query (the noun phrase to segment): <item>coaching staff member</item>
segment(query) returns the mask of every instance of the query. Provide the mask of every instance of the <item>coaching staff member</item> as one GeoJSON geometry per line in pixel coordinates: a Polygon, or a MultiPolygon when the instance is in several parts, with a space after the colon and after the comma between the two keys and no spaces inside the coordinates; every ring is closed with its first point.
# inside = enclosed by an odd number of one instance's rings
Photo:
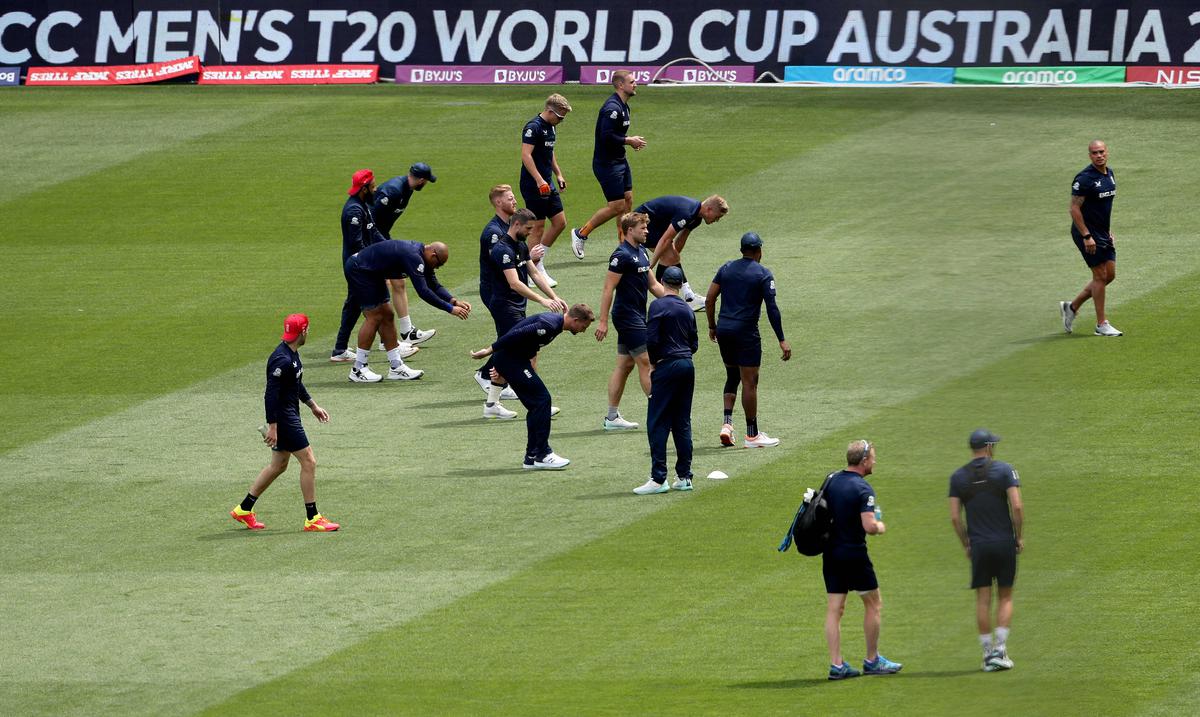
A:
{"type": "Polygon", "coordinates": [[[695,375],[692,357],[698,349],[698,338],[694,313],[679,296],[684,280],[683,272],[677,267],[669,267],[663,276],[664,295],[650,304],[647,321],[646,344],[650,363],[654,366],[651,376],[651,392],[648,398],[647,425],[651,457],[651,475],[647,482],[633,491],[641,495],[667,492],[666,446],[668,434],[673,435],[676,452],[675,481],[671,487],[683,491],[692,490],[692,443],[690,419],[695,381],[695,375]]]}
{"type": "Polygon", "coordinates": [[[1007,463],[994,460],[994,445],[1001,439],[986,429],[978,429],[969,436],[969,445],[973,453],[972,460],[954,472],[950,478],[949,505],[952,525],[972,564],[971,588],[976,590],[976,614],[985,672],[1010,669],[1014,666],[1007,654],[1006,641],[1009,634],[1013,609],[1013,589],[1017,564],[1017,554],[1022,551],[1023,508],[1017,471],[1007,463]],[[993,581],[997,588],[996,630],[993,641],[990,617],[993,581]],[[966,525],[961,521],[964,508],[966,513],[966,525]]]}
{"type": "Polygon", "coordinates": [[[309,318],[303,314],[293,314],[286,317],[282,339],[268,359],[264,400],[267,425],[263,440],[272,450],[271,462],[259,474],[243,501],[231,510],[231,516],[251,530],[265,529],[265,525],[258,521],[254,509],[256,501],[275,479],[286,471],[290,457],[294,454],[300,462],[300,483],[307,516],[303,530],[310,532],[338,531],[339,525],[328,520],[317,511],[315,495],[315,480],[316,460],[300,420],[299,403],[304,402],[321,424],[329,421],[329,414],[315,403],[302,382],[303,366],[297,349],[307,341],[309,318]]]}
{"type": "Polygon", "coordinates": [[[1116,191],[1115,175],[1108,165],[1107,145],[1097,139],[1089,144],[1090,164],[1077,174],[1072,185],[1070,213],[1072,219],[1071,234],[1075,243],[1092,274],[1092,278],[1074,300],[1060,302],[1060,311],[1065,332],[1071,333],[1073,321],[1084,303],[1090,298],[1093,302],[1096,315],[1095,335],[1107,337],[1122,336],[1121,332],[1107,321],[1105,310],[1106,286],[1116,279],[1116,260],[1115,239],[1110,228],[1112,206],[1116,191]]]}
{"type": "Polygon", "coordinates": [[[828,600],[825,621],[825,632],[831,663],[828,679],[838,680],[863,674],[842,660],[840,624],[849,591],[855,590],[864,602],[864,629],[867,654],[863,664],[865,674],[892,674],[900,671],[903,665],[890,661],[878,652],[882,603],[877,579],[867,552],[866,535],[883,535],[886,526],[877,517],[875,491],[864,478],[872,474],[876,459],[874,447],[867,440],[855,440],[847,446],[847,467],[831,476],[825,494],[832,517],[832,526],[828,544],[823,554],[823,574],[828,600]]]}
{"type": "Polygon", "coordinates": [[[787,361],[791,358],[791,346],[784,338],[781,315],[775,301],[776,285],[772,272],[761,264],[762,240],[757,233],[749,232],[741,237],[741,259],[728,262],[719,269],[708,290],[705,303],[710,339],[719,345],[727,376],[723,394],[723,423],[719,438],[723,445],[733,446],[732,413],[739,383],[743,388],[742,403],[746,416],[747,429],[743,445],[748,448],[776,446],[780,440],[759,431],[757,421],[758,383],[762,351],[758,325],[761,307],[765,304],[768,318],[782,350],[782,360],[787,361]],[[717,297],[721,299],[719,319],[714,316],[717,297]]]}

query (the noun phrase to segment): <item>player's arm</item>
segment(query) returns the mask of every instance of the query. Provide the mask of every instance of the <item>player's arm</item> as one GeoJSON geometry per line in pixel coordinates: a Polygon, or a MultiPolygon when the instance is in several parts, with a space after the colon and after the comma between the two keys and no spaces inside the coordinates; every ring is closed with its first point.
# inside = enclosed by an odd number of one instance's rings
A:
{"type": "Polygon", "coordinates": [[[557,161],[557,153],[552,150],[551,157],[551,165],[557,179],[558,186],[560,190],[565,190],[567,183],[557,161]]]}
{"type": "Polygon", "coordinates": [[[791,359],[791,348],[784,336],[781,314],[777,304],[775,293],[775,284],[773,276],[769,274],[764,279],[763,294],[764,302],[769,322],[776,336],[782,352],[782,360],[786,361],[791,359]]]}
{"type": "Polygon", "coordinates": [[[707,321],[709,338],[712,342],[716,343],[716,323],[715,310],[717,299],[720,293],[720,284],[714,280],[710,285],[706,294],[705,309],[705,313],[707,321]]]}
{"type": "MultiPolygon", "coordinates": [[[[506,268],[503,272],[510,289],[527,299],[548,308],[552,308],[555,304],[554,300],[542,296],[536,293],[520,280],[519,274],[516,268],[506,268]]],[[[541,287],[545,285],[545,281],[539,273],[534,283],[541,287]]],[[[533,262],[529,262],[530,272],[530,277],[534,278],[533,262]]],[[[542,291],[549,291],[545,287],[542,291]]]]}
{"type": "Polygon", "coordinates": [[[424,276],[418,272],[415,272],[410,275],[411,282],[417,294],[427,303],[448,313],[455,313],[456,306],[432,289],[427,282],[424,276]]]}
{"type": "Polygon", "coordinates": [[[309,407],[313,414],[321,423],[325,423],[329,421],[329,416],[327,412],[316,403],[307,390],[302,381],[303,380],[297,379],[298,397],[301,402],[309,407]]]}
{"type": "Polygon", "coordinates": [[[1017,552],[1023,551],[1023,529],[1024,517],[1023,504],[1020,492],[1020,488],[1016,486],[1009,486],[1006,491],[1010,507],[1015,539],[1017,544],[1017,552]]]}
{"type": "Polygon", "coordinates": [[[691,228],[687,228],[675,235],[673,242],[675,251],[678,253],[682,252],[687,240],[690,235],[691,228]]]}
{"type": "Polygon", "coordinates": [[[659,280],[655,276],[654,272],[647,272],[648,289],[656,298],[662,298],[667,292],[659,280]]]}
{"type": "Polygon", "coordinates": [[[267,432],[264,436],[264,442],[272,448],[277,445],[277,427],[280,411],[280,396],[282,388],[280,377],[285,367],[283,361],[277,360],[268,362],[267,371],[266,387],[264,393],[264,400],[265,418],[268,428],[267,432]]]}
{"type": "MultiPolygon", "coordinates": [[[[546,303],[541,299],[536,299],[537,301],[551,310],[560,313],[566,313],[569,307],[567,303],[559,297],[549,284],[543,273],[537,269],[536,263],[531,261],[527,263],[530,277],[541,290],[550,303],[546,303]]],[[[511,286],[512,278],[508,277],[506,271],[506,278],[508,278],[511,286]]],[[[539,243],[538,247],[545,249],[539,243]]],[[[529,293],[533,293],[531,289],[529,293]]]]}
{"type": "Polygon", "coordinates": [[[660,352],[660,333],[662,325],[662,317],[653,305],[648,313],[646,335],[646,347],[649,360],[652,366],[656,365],[661,357],[660,352]]]}
{"type": "Polygon", "coordinates": [[[549,195],[549,184],[541,175],[537,168],[532,156],[534,145],[530,143],[523,142],[521,150],[522,154],[522,163],[524,167],[533,179],[539,190],[540,195],[549,195]]]}
{"type": "Polygon", "coordinates": [[[870,535],[882,535],[887,530],[885,525],[882,521],[875,519],[875,512],[873,511],[861,512],[860,515],[861,522],[865,532],[870,535]]]}
{"type": "Polygon", "coordinates": [[[968,533],[962,515],[962,503],[960,498],[956,496],[949,496],[949,502],[950,520],[955,533],[969,558],[970,553],[968,533]]]}
{"type": "Polygon", "coordinates": [[[1086,225],[1081,209],[1085,201],[1086,197],[1079,194],[1075,194],[1073,189],[1069,209],[1069,213],[1076,229],[1082,235],[1085,252],[1089,254],[1095,253],[1096,248],[1095,241],[1086,225]]]}
{"type": "Polygon", "coordinates": [[[620,117],[620,113],[610,108],[610,106],[606,106],[601,108],[599,119],[600,129],[599,133],[603,141],[616,147],[632,144],[626,136],[621,133],[621,126],[618,121],[620,117]],[[614,113],[618,117],[613,117],[614,113]]]}
{"type": "Polygon", "coordinates": [[[673,223],[667,227],[656,246],[650,262],[650,267],[654,268],[662,257],[666,252],[668,247],[674,248],[674,239],[676,234],[676,230],[673,223]]]}
{"type": "Polygon", "coordinates": [[[345,251],[349,254],[357,253],[367,246],[366,233],[366,218],[360,207],[354,205],[348,213],[342,215],[341,226],[345,251]]]}
{"type": "Polygon", "coordinates": [[[694,356],[698,351],[698,333],[694,313],[689,312],[688,317],[690,319],[689,328],[689,345],[690,351],[694,356]]]}
{"type": "Polygon", "coordinates": [[[609,315],[612,304],[614,291],[621,278],[621,274],[609,270],[606,274],[605,284],[602,290],[597,326],[595,333],[597,341],[603,341],[608,333],[608,323],[609,315]]]}

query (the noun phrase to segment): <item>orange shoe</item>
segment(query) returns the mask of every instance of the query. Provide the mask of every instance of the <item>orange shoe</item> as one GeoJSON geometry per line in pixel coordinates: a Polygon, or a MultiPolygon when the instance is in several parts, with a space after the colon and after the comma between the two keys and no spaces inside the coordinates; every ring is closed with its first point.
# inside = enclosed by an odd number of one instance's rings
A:
{"type": "Polygon", "coordinates": [[[240,508],[240,505],[235,505],[230,514],[233,519],[246,525],[249,530],[260,530],[266,528],[265,524],[260,523],[256,518],[256,514],[252,511],[245,511],[240,508]]]}
{"type": "Polygon", "coordinates": [[[726,423],[722,425],[720,433],[720,441],[723,446],[730,446],[734,445],[733,430],[733,425],[726,423]]]}
{"type": "Polygon", "coordinates": [[[339,524],[330,521],[320,514],[317,514],[314,518],[305,521],[303,530],[309,532],[329,532],[336,531],[340,528],[339,524]]]}

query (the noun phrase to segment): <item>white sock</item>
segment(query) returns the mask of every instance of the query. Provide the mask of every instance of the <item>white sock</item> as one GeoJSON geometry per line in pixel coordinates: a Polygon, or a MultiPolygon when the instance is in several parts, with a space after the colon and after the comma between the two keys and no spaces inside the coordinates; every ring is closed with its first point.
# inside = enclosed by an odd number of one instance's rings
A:
{"type": "Polygon", "coordinates": [[[407,334],[414,328],[409,315],[398,318],[397,322],[398,324],[398,329],[401,334],[407,334]]]}
{"type": "Polygon", "coordinates": [[[369,349],[356,348],[356,353],[355,368],[360,369],[364,368],[367,366],[369,355],[369,349]]]}
{"type": "Polygon", "coordinates": [[[991,652],[992,648],[992,634],[979,634],[979,640],[982,648],[985,654],[991,652]]]}
{"type": "Polygon", "coordinates": [[[391,368],[396,369],[403,365],[403,361],[401,357],[401,352],[399,346],[387,351],[387,356],[391,368]]]}
{"type": "Polygon", "coordinates": [[[997,648],[1002,649],[1006,648],[1006,643],[1010,630],[1008,627],[997,627],[995,630],[997,648]]]}
{"type": "Polygon", "coordinates": [[[491,383],[488,388],[487,399],[487,405],[495,405],[499,400],[504,387],[491,383]]]}

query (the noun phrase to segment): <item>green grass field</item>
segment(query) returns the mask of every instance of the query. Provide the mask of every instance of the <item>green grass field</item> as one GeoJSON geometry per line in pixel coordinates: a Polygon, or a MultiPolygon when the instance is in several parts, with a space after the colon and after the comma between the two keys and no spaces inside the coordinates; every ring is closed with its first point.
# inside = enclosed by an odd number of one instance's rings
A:
{"type": "MultiPolygon", "coordinates": [[[[638,498],[630,492],[649,472],[645,434],[600,431],[615,342],[564,334],[542,354],[541,372],[561,409],[550,441],[573,464],[563,473],[531,475],[521,470],[524,422],[484,423],[468,351],[494,338],[482,306],[465,323],[414,302],[414,321],[439,332],[409,363],[428,372],[420,383],[354,386],[327,358],[344,294],[337,218],[352,171],[367,165],[386,178],[423,159],[440,179],[415,198],[394,233],[452,246],[442,282],[469,300],[476,298],[478,233],[491,215],[487,187],[517,180],[519,127],[541,108],[543,88],[207,88],[8,89],[0,101],[0,133],[9,140],[0,163],[0,405],[0,465],[9,546],[0,558],[0,627],[9,645],[0,669],[2,714],[859,714],[1182,715],[1200,703],[1200,677],[1191,669],[1200,574],[1195,523],[1200,269],[1195,232],[1194,140],[1200,127],[1200,93],[1146,90],[796,90],[644,87],[633,102],[633,129],[651,143],[633,158],[636,200],[664,194],[725,195],[731,214],[694,234],[683,257],[693,284],[701,288],[749,229],[763,235],[795,357],[785,364],[767,339],[759,421],[783,446],[763,452],[718,447],[722,369],[715,346],[704,343],[697,357],[695,492],[638,498]],[[841,465],[846,441],[866,436],[879,446],[875,485],[890,530],[870,543],[885,601],[882,652],[906,665],[900,676],[827,684],[820,561],[774,551],[804,490],[841,465]],[[1029,519],[1010,647],[1014,672],[980,674],[967,566],[947,521],[946,477],[967,458],[966,434],[983,424],[1004,436],[998,455],[1020,469],[1029,519]],[[290,311],[312,316],[305,382],[333,422],[306,421],[318,459],[319,506],[344,529],[333,535],[305,535],[295,465],[257,504],[265,532],[243,531],[226,515],[269,456],[259,439],[264,361],[290,311]],[[1090,306],[1072,337],[1062,335],[1056,303],[1075,294],[1088,275],[1067,235],[1068,186],[1093,138],[1107,139],[1120,188],[1113,219],[1121,257],[1109,315],[1127,335],[1111,341],[1090,336],[1090,306]],[[714,468],[731,474],[723,483],[702,478],[714,468]]],[[[565,87],[576,109],[558,133],[568,223],[581,224],[603,200],[590,171],[593,119],[604,88],[565,87]]],[[[605,227],[579,263],[563,238],[548,262],[565,300],[598,303],[612,227],[605,227]]],[[[862,660],[861,607],[853,597],[842,629],[847,659],[862,660]]],[[[632,380],[622,408],[632,420],[644,421],[645,401],[632,380]]]]}

